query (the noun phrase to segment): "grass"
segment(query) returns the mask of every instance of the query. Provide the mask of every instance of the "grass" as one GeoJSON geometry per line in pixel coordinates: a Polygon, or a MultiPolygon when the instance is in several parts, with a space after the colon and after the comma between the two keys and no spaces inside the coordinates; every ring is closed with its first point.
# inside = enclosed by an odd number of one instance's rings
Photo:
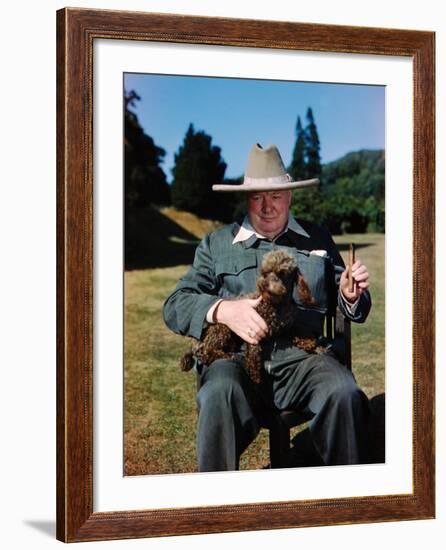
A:
{"type": "Polygon", "coordinates": [[[185,270],[187,266],[178,266],[173,268],[153,269],[125,273],[126,314],[125,318],[125,475],[139,475],[149,473],[165,473],[194,471],[195,442],[193,435],[196,418],[195,396],[196,384],[193,376],[186,375],[179,370],[178,359],[188,347],[187,339],[171,334],[165,326],[161,316],[162,303],[185,270]]]}
{"type": "MultiPolygon", "coordinates": [[[[348,235],[338,236],[334,239],[338,245],[345,245],[352,241],[359,247],[355,255],[367,266],[370,276],[372,303],[372,307],[369,317],[364,325],[352,323],[352,363],[355,376],[360,386],[370,398],[384,392],[385,342],[385,273],[384,256],[385,236],[381,234],[362,234],[358,235],[348,235]]],[[[347,253],[341,250],[344,260],[347,261],[347,253]]]]}
{"type": "MultiPolygon", "coordinates": [[[[196,407],[196,378],[194,372],[182,373],[179,367],[179,358],[189,347],[188,339],[173,334],[165,327],[161,314],[163,301],[189,266],[177,266],[129,271],[125,272],[125,354],[124,358],[125,394],[124,445],[125,475],[190,472],[196,471],[195,441],[197,412],[196,407]]],[[[366,325],[354,325],[352,333],[353,363],[354,372],[359,384],[370,398],[384,392],[384,236],[367,234],[344,236],[334,239],[341,245],[351,241],[364,246],[358,250],[357,256],[368,266],[372,282],[373,308],[366,325]]],[[[255,469],[264,467],[269,463],[268,434],[262,430],[258,438],[241,457],[241,469],[255,469]]],[[[196,225],[190,232],[199,237],[211,227],[206,223],[196,225]]]]}

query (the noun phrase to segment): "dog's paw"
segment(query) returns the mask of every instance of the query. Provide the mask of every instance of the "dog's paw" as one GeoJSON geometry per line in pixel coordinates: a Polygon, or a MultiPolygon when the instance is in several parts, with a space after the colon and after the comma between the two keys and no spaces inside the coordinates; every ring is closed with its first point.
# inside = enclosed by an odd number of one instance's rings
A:
{"type": "Polygon", "coordinates": [[[192,369],[194,365],[194,358],[193,353],[189,352],[185,354],[184,354],[180,361],[180,366],[181,370],[186,372],[192,369]]]}

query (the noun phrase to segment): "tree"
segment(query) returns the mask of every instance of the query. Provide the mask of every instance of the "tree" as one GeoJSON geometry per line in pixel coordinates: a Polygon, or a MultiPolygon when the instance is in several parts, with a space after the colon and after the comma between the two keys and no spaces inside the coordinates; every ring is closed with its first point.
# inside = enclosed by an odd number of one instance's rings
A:
{"type": "Polygon", "coordinates": [[[125,199],[126,207],[142,207],[150,204],[165,205],[170,203],[170,193],[165,174],[160,165],[165,154],[165,150],[157,146],[152,138],[146,134],[140,125],[136,114],[129,110],[129,107],[133,107],[140,98],[136,91],[124,92],[125,111],[124,116],[124,130],[125,138],[124,142],[125,166],[124,170],[125,192],[125,199]]]}
{"type": "Polygon", "coordinates": [[[320,143],[317,129],[311,107],[309,107],[306,115],[307,125],[305,129],[305,153],[307,177],[314,178],[319,177],[322,173],[320,154],[320,143]]]}
{"type": "Polygon", "coordinates": [[[302,219],[313,221],[328,228],[331,233],[359,233],[367,231],[378,232],[385,232],[385,156],[382,150],[362,150],[349,153],[338,159],[322,166],[321,180],[323,184],[317,189],[299,189],[294,192],[291,208],[292,214],[302,219]]]}
{"type": "Polygon", "coordinates": [[[215,219],[221,219],[221,207],[222,201],[217,201],[215,194],[212,190],[212,185],[222,183],[226,169],[226,165],[221,157],[221,149],[211,144],[212,138],[203,131],[195,132],[194,127],[190,124],[184,138],[183,144],[175,155],[175,164],[172,172],[174,177],[171,189],[172,203],[176,208],[194,213],[200,216],[215,219]]]}
{"type": "Polygon", "coordinates": [[[307,175],[307,170],[305,158],[305,133],[303,129],[300,117],[299,115],[297,119],[296,132],[296,141],[293,152],[292,159],[289,169],[290,174],[294,180],[298,180],[305,179],[307,175]]]}

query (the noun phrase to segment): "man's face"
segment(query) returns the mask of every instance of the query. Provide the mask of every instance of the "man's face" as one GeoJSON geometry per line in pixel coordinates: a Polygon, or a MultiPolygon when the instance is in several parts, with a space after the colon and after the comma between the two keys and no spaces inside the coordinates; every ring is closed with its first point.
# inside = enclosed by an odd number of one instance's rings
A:
{"type": "Polygon", "coordinates": [[[280,190],[282,191],[258,192],[250,193],[247,200],[248,208],[248,216],[251,224],[257,232],[271,239],[277,236],[284,229],[288,222],[289,208],[291,201],[291,190],[280,190]]]}

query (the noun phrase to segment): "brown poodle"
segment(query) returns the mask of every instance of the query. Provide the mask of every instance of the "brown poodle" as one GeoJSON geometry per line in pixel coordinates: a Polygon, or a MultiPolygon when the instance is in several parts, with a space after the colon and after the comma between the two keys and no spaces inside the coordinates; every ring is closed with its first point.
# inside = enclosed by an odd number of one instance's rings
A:
{"type": "MultiPolygon", "coordinates": [[[[296,284],[299,297],[301,303],[310,305],[315,303],[310,290],[299,269],[293,256],[282,250],[275,250],[268,253],[263,257],[260,274],[257,280],[257,292],[243,297],[254,298],[263,297],[255,309],[268,325],[268,339],[284,335],[291,336],[294,345],[310,353],[322,353],[326,349],[318,345],[315,338],[303,338],[295,335],[297,330],[296,321],[298,309],[293,299],[293,291],[296,284]]],[[[218,359],[231,358],[240,351],[244,341],[225,325],[217,323],[208,326],[204,331],[201,339],[193,342],[191,352],[185,354],[181,360],[181,368],[185,371],[190,370],[194,363],[194,356],[202,363],[208,365],[218,359]]],[[[256,383],[260,383],[262,379],[263,367],[263,347],[265,338],[257,344],[246,343],[245,360],[245,367],[251,379],[256,383]]]]}

